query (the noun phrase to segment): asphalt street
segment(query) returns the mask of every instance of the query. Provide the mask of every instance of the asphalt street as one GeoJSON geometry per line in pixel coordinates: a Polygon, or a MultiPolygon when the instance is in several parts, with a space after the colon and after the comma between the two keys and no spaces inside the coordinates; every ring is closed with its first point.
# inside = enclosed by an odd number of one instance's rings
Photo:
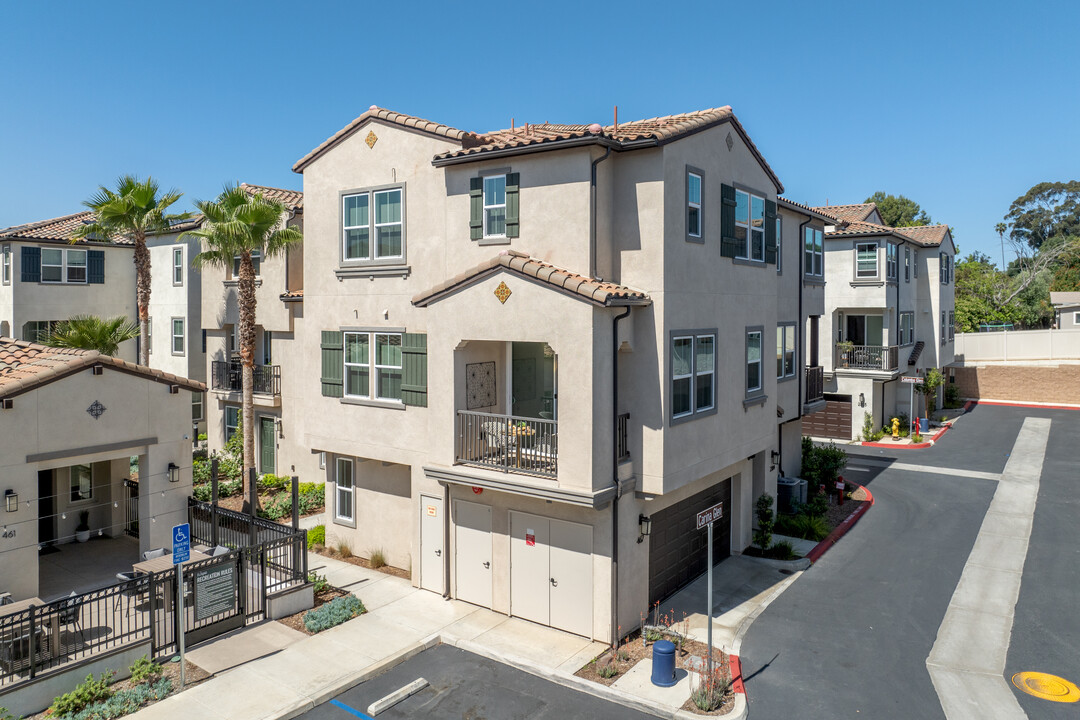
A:
{"type": "MultiPolygon", "coordinates": [[[[751,719],[799,716],[803,718],[944,718],[944,714],[925,664],[997,484],[994,480],[896,469],[868,463],[849,477],[868,486],[877,500],[859,524],[757,619],[741,645],[751,719]]],[[[1080,412],[978,406],[932,448],[909,452],[854,448],[848,464],[860,468],[860,456],[911,464],[997,473],[1003,469],[1025,416],[1051,417],[1052,427],[1004,679],[1021,670],[1048,672],[1080,683],[1080,617],[1074,612],[1080,580],[1080,531],[1075,526],[1079,474],[1069,457],[1080,444],[1080,412]]],[[[1075,717],[1077,706],[1051,703],[1016,691],[1021,705],[1031,718],[1075,717]]]]}
{"type": "Polygon", "coordinates": [[[431,718],[463,720],[484,720],[594,718],[601,720],[656,720],[651,716],[556,684],[508,666],[447,645],[439,645],[309,711],[300,717],[309,720],[364,720],[370,704],[422,677],[430,683],[427,688],[379,714],[377,719],[431,718]]]}

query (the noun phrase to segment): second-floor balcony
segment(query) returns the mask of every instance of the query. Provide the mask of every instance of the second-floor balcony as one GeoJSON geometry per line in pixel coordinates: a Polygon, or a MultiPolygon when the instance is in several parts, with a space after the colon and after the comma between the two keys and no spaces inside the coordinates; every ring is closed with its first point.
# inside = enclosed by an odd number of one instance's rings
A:
{"type": "Polygon", "coordinates": [[[849,343],[838,343],[835,347],[835,369],[846,369],[865,370],[889,372],[897,370],[899,366],[899,346],[856,345],[849,343]]]}
{"type": "MultiPolygon", "coordinates": [[[[213,361],[211,371],[211,389],[228,392],[241,392],[243,388],[242,377],[242,363],[238,361],[213,361]]],[[[280,366],[274,365],[257,365],[252,368],[253,392],[257,394],[276,396],[280,395],[280,366]]]]}
{"type": "Polygon", "coordinates": [[[809,366],[805,368],[805,387],[806,393],[805,402],[809,404],[824,400],[824,369],[820,366],[809,366]]]}
{"type": "Polygon", "coordinates": [[[557,478],[557,421],[508,415],[458,410],[458,434],[455,452],[456,462],[506,472],[523,473],[553,478],[557,478]]]}

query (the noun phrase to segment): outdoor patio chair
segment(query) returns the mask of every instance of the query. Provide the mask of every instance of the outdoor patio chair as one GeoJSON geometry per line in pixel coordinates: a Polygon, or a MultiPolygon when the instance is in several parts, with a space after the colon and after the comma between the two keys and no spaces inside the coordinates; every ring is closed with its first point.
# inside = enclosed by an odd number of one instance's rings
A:
{"type": "Polygon", "coordinates": [[[0,605],[12,604],[13,600],[10,593],[6,592],[2,592],[4,593],[0,593],[0,605]]]}
{"type": "Polygon", "coordinates": [[[487,421],[480,424],[482,435],[484,436],[485,446],[495,454],[501,457],[513,450],[515,442],[513,438],[510,437],[507,424],[503,421],[487,421]]]}
{"type": "Polygon", "coordinates": [[[169,551],[164,548],[157,548],[146,551],[142,554],[143,561],[159,558],[169,554],[169,551]]]}
{"type": "Polygon", "coordinates": [[[86,640],[84,632],[81,626],[81,609],[83,601],[77,598],[76,592],[73,590],[67,599],[58,605],[58,615],[59,623],[64,626],[73,625],[78,631],[84,643],[86,640]]]}
{"type": "Polygon", "coordinates": [[[4,668],[7,673],[19,673],[29,668],[32,661],[41,662],[49,657],[49,644],[48,637],[43,628],[38,627],[35,631],[34,636],[35,657],[31,659],[31,635],[29,631],[5,639],[0,642],[0,667],[4,668]]]}
{"type": "Polygon", "coordinates": [[[522,456],[528,460],[528,466],[534,470],[547,470],[549,466],[555,462],[557,457],[557,450],[556,435],[552,433],[544,433],[537,436],[529,446],[523,449],[522,456]]]}
{"type": "Polygon", "coordinates": [[[116,596],[116,600],[114,604],[114,612],[123,597],[128,600],[128,609],[130,609],[130,601],[133,600],[137,601],[143,590],[138,582],[140,575],[133,571],[116,573],[116,579],[124,585],[116,596]]]}

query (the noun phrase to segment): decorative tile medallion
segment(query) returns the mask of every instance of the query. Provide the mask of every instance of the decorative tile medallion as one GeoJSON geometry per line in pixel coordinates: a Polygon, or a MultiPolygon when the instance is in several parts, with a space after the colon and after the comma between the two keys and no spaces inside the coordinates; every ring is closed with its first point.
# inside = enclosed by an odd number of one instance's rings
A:
{"type": "Polygon", "coordinates": [[[730,131],[727,135],[725,140],[727,148],[730,152],[733,148],[734,142],[730,131]]]}
{"type": "Polygon", "coordinates": [[[99,418],[106,410],[106,409],[99,401],[95,400],[87,409],[87,411],[91,416],[95,420],[99,418]]]}
{"type": "Polygon", "coordinates": [[[511,294],[511,291],[505,282],[501,282],[494,292],[495,296],[504,304],[511,294]]]}
{"type": "Polygon", "coordinates": [[[366,144],[372,149],[376,143],[378,139],[373,131],[369,131],[365,139],[366,144]]]}
{"type": "Polygon", "coordinates": [[[467,410],[473,410],[492,407],[496,406],[496,379],[495,375],[496,367],[495,362],[472,363],[466,365],[466,382],[467,410]]]}

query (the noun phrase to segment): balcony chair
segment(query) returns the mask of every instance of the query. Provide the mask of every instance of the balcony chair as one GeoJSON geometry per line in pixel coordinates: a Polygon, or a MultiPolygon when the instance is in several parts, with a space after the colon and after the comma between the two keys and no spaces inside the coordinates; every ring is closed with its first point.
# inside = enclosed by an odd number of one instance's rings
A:
{"type": "Polygon", "coordinates": [[[13,600],[10,593],[6,592],[2,592],[0,595],[0,606],[9,604],[13,604],[13,600]]]}
{"type": "Polygon", "coordinates": [[[116,601],[114,604],[114,612],[123,598],[127,598],[127,611],[130,611],[131,600],[137,602],[144,590],[140,582],[140,574],[133,571],[116,573],[116,580],[125,584],[116,596],[116,601]]]}
{"type": "MultiPolygon", "coordinates": [[[[490,453],[503,459],[515,448],[515,441],[509,434],[507,423],[503,421],[486,421],[479,424],[484,440],[484,444],[490,453]]],[[[490,454],[486,450],[485,455],[490,454]]]]}
{"type": "Polygon", "coordinates": [[[49,640],[44,628],[39,627],[35,629],[34,636],[35,657],[31,658],[30,646],[31,642],[31,635],[29,631],[0,640],[0,665],[8,674],[19,673],[29,669],[31,662],[40,663],[49,658],[49,640]]]}
{"type": "Polygon", "coordinates": [[[74,625],[85,645],[86,640],[83,628],[81,626],[81,608],[83,604],[83,599],[77,599],[76,592],[73,590],[67,599],[58,605],[58,615],[59,623],[65,626],[74,625]]]}

